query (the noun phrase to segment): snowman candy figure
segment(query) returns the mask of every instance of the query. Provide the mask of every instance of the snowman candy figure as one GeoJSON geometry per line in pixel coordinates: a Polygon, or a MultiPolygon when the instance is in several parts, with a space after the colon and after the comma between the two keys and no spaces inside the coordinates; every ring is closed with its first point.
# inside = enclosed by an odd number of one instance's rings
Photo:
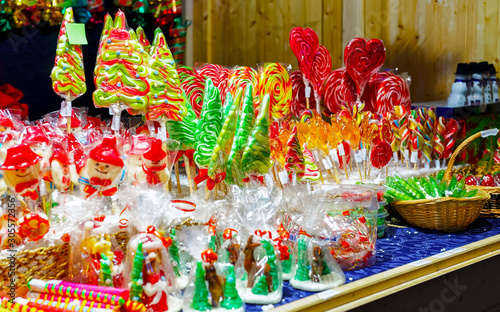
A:
{"type": "Polygon", "coordinates": [[[163,142],[159,139],[151,139],[151,146],[149,150],[144,154],[144,160],[142,165],[142,169],[146,180],[148,184],[156,185],[159,184],[166,184],[170,178],[170,174],[167,167],[167,154],[163,148],[163,142]]]}

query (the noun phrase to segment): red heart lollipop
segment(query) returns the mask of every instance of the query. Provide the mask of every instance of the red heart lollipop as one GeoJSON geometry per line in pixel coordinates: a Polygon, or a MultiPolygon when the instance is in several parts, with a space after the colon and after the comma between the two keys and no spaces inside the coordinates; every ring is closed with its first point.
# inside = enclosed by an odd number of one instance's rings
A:
{"type": "Polygon", "coordinates": [[[332,62],[331,56],[327,48],[323,46],[319,46],[318,50],[312,64],[311,71],[311,75],[310,79],[313,85],[314,90],[320,95],[323,95],[324,91],[323,83],[327,75],[331,72],[332,62]]]}
{"type": "Polygon", "coordinates": [[[341,109],[342,104],[347,103],[350,108],[356,99],[356,87],[354,82],[348,74],[344,67],[333,71],[329,73],[325,80],[324,85],[325,90],[324,93],[324,101],[325,105],[330,112],[334,114],[339,112],[342,108],[341,109]]]}
{"type": "Polygon", "coordinates": [[[370,155],[370,159],[371,163],[375,168],[379,169],[386,166],[390,161],[392,156],[392,151],[391,146],[388,142],[384,141],[378,141],[373,147],[370,155]]]}
{"type": "Polygon", "coordinates": [[[310,80],[311,73],[310,69],[314,59],[318,50],[319,42],[317,35],[312,29],[308,28],[295,27],[290,31],[289,38],[290,46],[292,51],[298,60],[299,66],[306,79],[310,80]]]}
{"type": "Polygon", "coordinates": [[[344,53],[344,63],[349,74],[356,83],[358,99],[361,99],[364,89],[370,78],[374,74],[381,68],[385,60],[385,48],[381,40],[377,39],[373,39],[366,42],[366,40],[362,38],[354,38],[346,47],[344,53]]]}
{"type": "MultiPolygon", "coordinates": [[[[305,95],[305,86],[302,74],[299,70],[293,72],[290,76],[292,87],[292,94],[291,111],[294,116],[298,118],[301,116],[303,111],[307,109],[307,105],[305,95]]],[[[314,94],[314,90],[311,90],[310,107],[315,107],[316,103],[314,94]]]]}

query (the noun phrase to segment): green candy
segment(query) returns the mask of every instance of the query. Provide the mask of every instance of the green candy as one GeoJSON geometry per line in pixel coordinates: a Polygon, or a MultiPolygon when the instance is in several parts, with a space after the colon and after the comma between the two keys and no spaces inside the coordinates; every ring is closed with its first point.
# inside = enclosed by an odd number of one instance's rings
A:
{"type": "Polygon", "coordinates": [[[272,164],[270,158],[270,146],[269,135],[270,117],[269,113],[270,107],[270,97],[267,93],[262,100],[258,115],[253,129],[249,137],[242,156],[242,169],[244,173],[256,172],[263,175],[268,172],[272,164]]]}
{"type": "Polygon", "coordinates": [[[468,198],[476,196],[478,192],[478,189],[474,189],[472,190],[467,192],[467,193],[463,196],[468,198]]]}
{"type": "MultiPolygon", "coordinates": [[[[224,110],[223,116],[225,121],[231,109],[233,102],[233,98],[230,92],[227,92],[226,94],[224,110]]],[[[237,90],[240,91],[241,91],[241,89],[237,90]]]]}
{"type": "Polygon", "coordinates": [[[166,126],[171,139],[178,140],[181,144],[180,150],[189,150],[194,148],[196,142],[195,137],[198,121],[195,113],[190,103],[187,100],[185,105],[187,113],[181,121],[169,120],[166,121],[166,126]]]}
{"type": "Polygon", "coordinates": [[[235,135],[233,141],[231,149],[226,166],[226,183],[233,184],[241,180],[241,174],[238,175],[240,168],[241,157],[250,133],[252,130],[255,120],[255,114],[253,102],[253,88],[251,84],[248,84],[246,88],[244,97],[235,135]]]}
{"type": "Polygon", "coordinates": [[[402,200],[414,200],[415,198],[394,189],[387,189],[385,193],[384,192],[384,197],[387,199],[391,199],[399,201],[402,200]]]}
{"type": "Polygon", "coordinates": [[[414,186],[409,184],[414,182],[409,180],[411,179],[408,179],[408,181],[402,179],[398,176],[395,176],[397,183],[400,185],[401,189],[405,190],[405,193],[409,194],[412,197],[416,199],[422,199],[426,197],[418,190],[416,185],[414,186]]]}
{"type": "Polygon", "coordinates": [[[437,183],[439,182],[434,177],[430,176],[429,179],[430,185],[433,190],[434,190],[435,194],[434,196],[437,197],[443,197],[444,193],[442,190],[441,185],[437,183]]]}
{"type": "Polygon", "coordinates": [[[436,177],[438,181],[442,181],[444,177],[445,172],[444,168],[443,170],[441,170],[437,173],[436,177]]]}
{"type": "Polygon", "coordinates": [[[219,135],[222,128],[222,114],[221,100],[218,88],[213,85],[212,80],[208,78],[205,85],[205,90],[203,104],[195,135],[196,141],[195,145],[194,160],[198,167],[207,167],[209,164],[219,135]]]}
{"type": "Polygon", "coordinates": [[[457,181],[456,176],[453,176],[447,188],[447,192],[449,192],[453,193],[453,191],[454,191],[457,184],[457,181]]]}
{"type": "Polygon", "coordinates": [[[212,178],[215,174],[217,169],[225,168],[227,159],[233,138],[234,138],[236,130],[238,113],[242,96],[242,89],[239,89],[236,94],[234,100],[230,99],[232,103],[226,103],[227,106],[230,107],[221,130],[218,137],[208,168],[208,175],[212,178]],[[222,159],[219,158],[222,156],[222,159]]]}

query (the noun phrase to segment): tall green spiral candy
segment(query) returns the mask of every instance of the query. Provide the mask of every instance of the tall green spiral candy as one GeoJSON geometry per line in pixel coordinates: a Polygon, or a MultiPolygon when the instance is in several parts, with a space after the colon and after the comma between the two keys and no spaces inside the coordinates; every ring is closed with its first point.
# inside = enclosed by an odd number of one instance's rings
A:
{"type": "Polygon", "coordinates": [[[205,90],[202,109],[195,136],[196,140],[195,147],[194,160],[198,167],[207,167],[209,164],[219,135],[222,127],[222,119],[223,115],[220,96],[218,88],[214,86],[211,79],[207,79],[205,86],[205,90]]]}
{"type": "MultiPolygon", "coordinates": [[[[189,150],[194,148],[196,140],[195,139],[195,133],[197,128],[198,120],[194,111],[189,101],[186,101],[186,105],[187,113],[181,121],[167,120],[166,125],[168,131],[171,138],[180,142],[181,144],[180,150],[189,150]]],[[[185,93],[184,98],[185,100],[185,93]]]]}
{"type": "Polygon", "coordinates": [[[236,131],[233,141],[231,150],[226,165],[226,183],[234,185],[236,177],[232,170],[239,170],[240,167],[241,155],[243,151],[249,135],[253,127],[255,119],[255,114],[253,102],[253,88],[251,84],[248,84],[245,90],[245,93],[236,131]]]}
{"type": "Polygon", "coordinates": [[[233,98],[230,92],[227,92],[226,94],[224,110],[223,116],[225,121],[231,109],[233,102],[233,98]]]}
{"type": "Polygon", "coordinates": [[[249,137],[242,156],[242,169],[244,173],[255,172],[261,174],[266,174],[271,166],[270,153],[269,128],[270,124],[269,117],[270,97],[267,93],[263,99],[260,107],[259,114],[256,120],[255,125],[249,137]]]}
{"type": "Polygon", "coordinates": [[[131,273],[131,283],[130,296],[130,300],[138,302],[141,302],[142,298],[142,293],[143,289],[142,287],[143,283],[142,274],[144,260],[143,245],[141,241],[138,245],[135,256],[134,256],[132,268],[131,273]]]}
{"type": "Polygon", "coordinates": [[[99,285],[102,286],[106,286],[113,287],[113,281],[110,267],[111,263],[110,261],[104,253],[101,253],[100,266],[100,272],[99,285]]]}
{"type": "Polygon", "coordinates": [[[242,91],[243,90],[239,89],[236,94],[234,100],[231,98],[231,102],[226,102],[226,105],[230,106],[220,133],[217,140],[210,162],[208,169],[208,175],[212,177],[215,175],[215,171],[220,168],[225,166],[227,158],[232,141],[235,135],[237,123],[237,118],[239,110],[241,100],[242,96],[242,91]],[[222,155],[222,164],[218,158],[222,155]]]}

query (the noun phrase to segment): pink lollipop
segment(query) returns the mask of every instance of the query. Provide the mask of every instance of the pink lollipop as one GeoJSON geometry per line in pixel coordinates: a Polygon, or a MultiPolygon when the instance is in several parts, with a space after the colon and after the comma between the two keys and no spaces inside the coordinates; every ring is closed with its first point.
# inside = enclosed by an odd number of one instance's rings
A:
{"type": "Polygon", "coordinates": [[[378,141],[373,147],[370,155],[370,159],[372,166],[378,169],[385,167],[390,161],[392,156],[392,151],[391,146],[388,142],[384,141],[378,141]]]}
{"type": "Polygon", "coordinates": [[[199,72],[200,75],[206,78],[208,77],[212,79],[213,84],[219,89],[222,102],[224,104],[226,94],[228,90],[228,84],[230,71],[222,66],[215,64],[206,64],[199,72]]]}
{"type": "MultiPolygon", "coordinates": [[[[303,111],[307,109],[307,105],[305,95],[305,86],[302,73],[298,70],[291,73],[290,78],[292,86],[292,96],[291,111],[294,116],[298,118],[301,116],[303,111]]],[[[311,96],[310,105],[315,108],[315,99],[314,92],[315,91],[311,90],[311,96]]]]}
{"type": "Polygon", "coordinates": [[[347,72],[345,68],[341,68],[333,71],[329,73],[324,82],[325,91],[324,92],[324,102],[329,112],[334,114],[338,113],[342,109],[341,107],[345,102],[350,103],[349,107],[355,102],[356,98],[356,87],[354,81],[350,77],[347,72]]]}
{"type": "Polygon", "coordinates": [[[376,94],[376,99],[375,112],[379,114],[394,112],[394,107],[398,105],[404,106],[405,108],[410,109],[411,103],[409,88],[407,83],[401,78],[392,74],[389,75],[389,76],[382,80],[378,87],[376,94]]]}
{"type": "Polygon", "coordinates": [[[324,87],[323,83],[328,74],[331,72],[332,62],[331,56],[327,48],[323,46],[319,46],[318,50],[312,64],[310,80],[311,80],[314,89],[318,95],[323,95],[324,91],[324,87]]]}
{"type": "Polygon", "coordinates": [[[289,37],[289,41],[291,49],[298,61],[299,67],[301,71],[304,75],[307,80],[311,80],[311,67],[314,59],[318,50],[319,42],[317,34],[313,30],[309,28],[304,29],[300,27],[294,27],[290,32],[289,37]]]}
{"type": "Polygon", "coordinates": [[[355,82],[356,84],[358,99],[361,99],[364,89],[370,78],[374,74],[380,69],[384,62],[385,58],[385,48],[381,40],[377,39],[373,39],[368,41],[362,38],[354,38],[346,47],[344,53],[344,63],[349,74],[355,82]]]}

